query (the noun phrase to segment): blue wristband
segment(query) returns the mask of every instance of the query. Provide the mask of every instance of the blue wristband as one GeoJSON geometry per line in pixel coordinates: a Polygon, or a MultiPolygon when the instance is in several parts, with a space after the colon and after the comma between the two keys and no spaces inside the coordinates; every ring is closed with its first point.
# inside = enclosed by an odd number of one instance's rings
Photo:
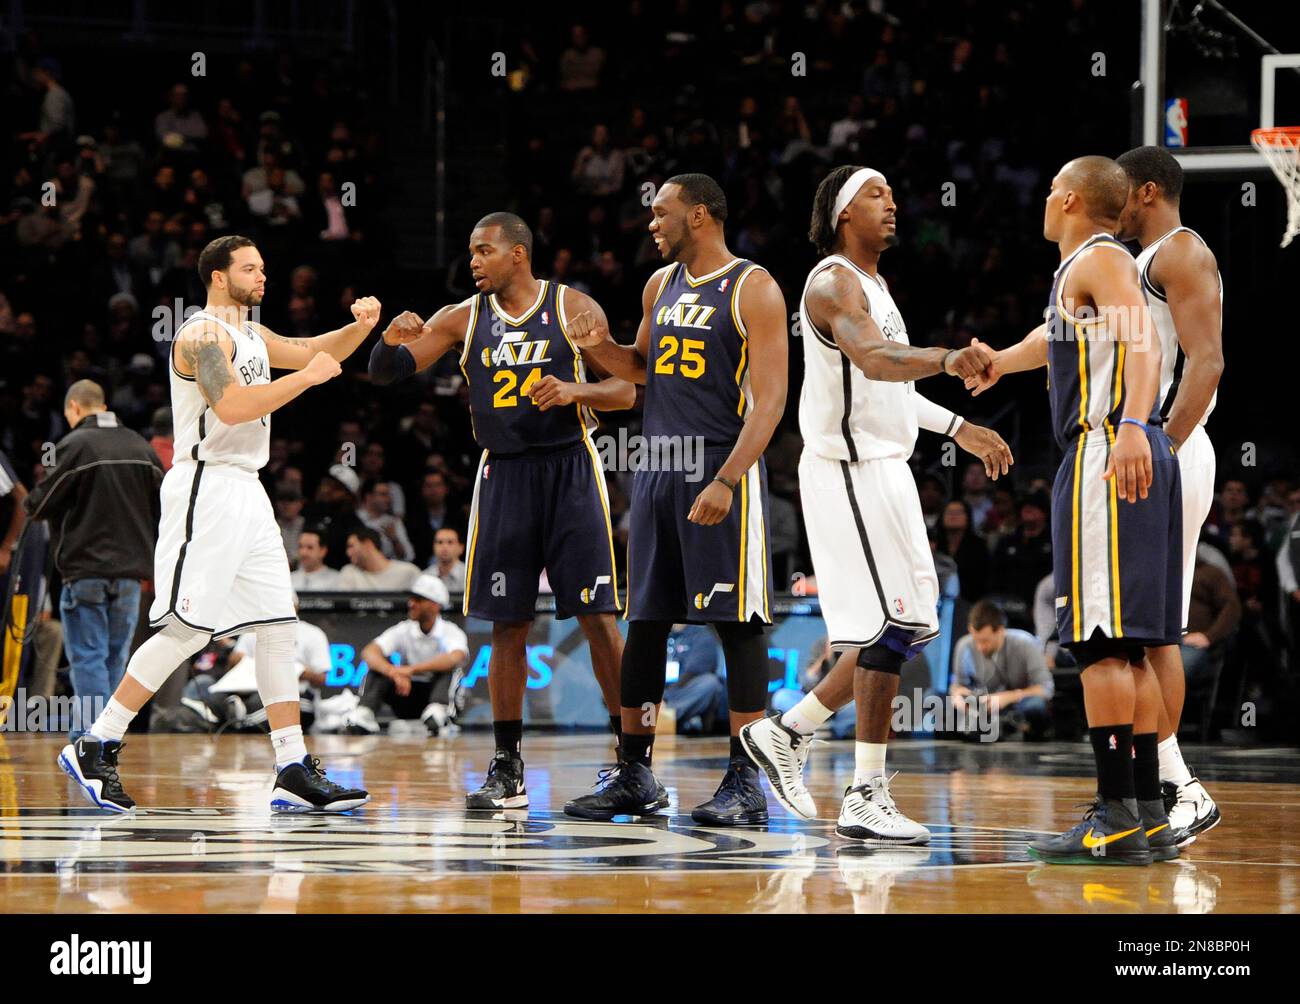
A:
{"type": "Polygon", "coordinates": [[[1139,420],[1131,418],[1122,418],[1119,423],[1119,425],[1130,424],[1137,426],[1145,432],[1147,429],[1147,425],[1139,420]]]}

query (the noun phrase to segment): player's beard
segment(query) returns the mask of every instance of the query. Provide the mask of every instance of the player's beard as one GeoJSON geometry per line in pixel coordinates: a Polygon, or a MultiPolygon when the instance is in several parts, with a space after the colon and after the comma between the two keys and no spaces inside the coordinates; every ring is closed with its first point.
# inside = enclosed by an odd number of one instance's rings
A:
{"type": "Polygon", "coordinates": [[[252,287],[243,288],[232,284],[229,288],[230,298],[237,304],[243,307],[250,308],[259,307],[264,297],[264,291],[259,291],[252,287]]]}
{"type": "Polygon", "coordinates": [[[884,246],[887,248],[897,247],[901,242],[896,231],[891,233],[886,234],[884,238],[884,246]]]}

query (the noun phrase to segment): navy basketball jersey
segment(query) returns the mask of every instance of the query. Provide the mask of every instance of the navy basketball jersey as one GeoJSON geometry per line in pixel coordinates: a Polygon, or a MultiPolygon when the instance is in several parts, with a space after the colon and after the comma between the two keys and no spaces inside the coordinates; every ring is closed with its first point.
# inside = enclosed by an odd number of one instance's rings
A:
{"type": "Polygon", "coordinates": [[[578,443],[597,422],[589,409],[573,404],[541,412],[528,395],[536,383],[548,374],[566,382],[583,382],[585,375],[581,353],[568,339],[563,304],[563,285],[542,280],[537,300],[518,318],[509,315],[491,294],[478,294],[470,300],[471,314],[460,365],[469,388],[470,408],[475,438],[481,447],[494,453],[512,454],[578,443]]]}
{"type": "MultiPolygon", "coordinates": [[[[1125,401],[1124,362],[1129,346],[1120,339],[1105,315],[1086,316],[1087,310],[1072,310],[1060,300],[1070,267],[1085,252],[1125,255],[1132,264],[1133,258],[1123,244],[1107,234],[1097,234],[1090,238],[1060,264],[1056,272],[1046,316],[1048,347],[1048,379],[1054,431],[1061,449],[1070,449],[1080,437],[1091,431],[1104,428],[1112,435],[1123,415],[1125,401]]],[[[1149,420],[1157,425],[1160,421],[1157,399],[1149,420]]],[[[1138,274],[1133,263],[1135,281],[1138,274]]]]}
{"type": "Polygon", "coordinates": [[[739,293],[744,280],[761,266],[738,258],[727,265],[699,279],[692,277],[682,263],[674,263],[665,274],[652,308],[643,423],[645,436],[703,437],[709,446],[732,445],[738,438],[753,398],[749,386],[747,337],[739,309],[739,293]]]}

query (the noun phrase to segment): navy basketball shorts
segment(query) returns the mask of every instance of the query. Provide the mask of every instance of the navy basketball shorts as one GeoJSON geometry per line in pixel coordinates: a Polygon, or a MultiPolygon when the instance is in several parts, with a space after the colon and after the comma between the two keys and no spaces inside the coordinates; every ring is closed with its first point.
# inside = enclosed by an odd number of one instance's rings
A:
{"type": "Polygon", "coordinates": [[[641,470],[635,472],[631,499],[628,551],[628,620],[679,622],[759,621],[770,624],[772,597],[770,549],[766,532],[767,482],[765,467],[761,460],[737,484],[729,512],[721,523],[706,527],[686,519],[695,500],[721,468],[732,450],[727,447],[705,451],[697,480],[688,480],[685,471],[641,470]]]}
{"type": "Polygon", "coordinates": [[[534,619],[541,573],[545,568],[560,619],[588,613],[610,613],[623,609],[617,582],[609,507],[602,467],[590,439],[553,450],[503,456],[484,452],[477,472],[469,526],[464,614],[491,621],[520,622],[534,619]]]}
{"type": "Polygon", "coordinates": [[[1134,654],[1140,646],[1179,643],[1182,624],[1183,511],[1179,463],[1163,430],[1149,427],[1153,475],[1147,498],[1129,502],[1119,499],[1115,480],[1102,480],[1114,442],[1114,428],[1095,429],[1082,436],[1064,458],[1053,486],[1052,539],[1056,613],[1060,643],[1070,648],[1108,639],[1134,654]]]}

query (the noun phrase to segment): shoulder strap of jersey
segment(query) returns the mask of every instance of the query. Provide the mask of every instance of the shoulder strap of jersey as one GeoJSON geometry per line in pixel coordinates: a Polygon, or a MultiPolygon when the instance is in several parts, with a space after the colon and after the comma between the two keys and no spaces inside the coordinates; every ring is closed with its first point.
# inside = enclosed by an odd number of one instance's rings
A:
{"type": "Polygon", "coordinates": [[[675,275],[679,267],[679,263],[673,261],[665,271],[662,277],[654,299],[653,304],[657,304],[665,289],[675,275]]]}

